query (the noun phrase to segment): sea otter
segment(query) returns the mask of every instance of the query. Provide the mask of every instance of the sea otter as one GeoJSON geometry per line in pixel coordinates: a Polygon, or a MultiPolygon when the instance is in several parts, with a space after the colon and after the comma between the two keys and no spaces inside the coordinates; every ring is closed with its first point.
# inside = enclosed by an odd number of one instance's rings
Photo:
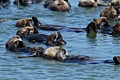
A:
{"type": "Polygon", "coordinates": [[[36,27],[27,26],[22,28],[21,28],[17,31],[16,35],[20,35],[18,36],[22,37],[32,34],[38,34],[38,29],[34,28],[36,27]]]}
{"type": "Polygon", "coordinates": [[[111,5],[112,6],[114,7],[120,17],[120,0],[112,0],[111,5]]]}
{"type": "Polygon", "coordinates": [[[45,0],[16,0],[12,3],[14,4],[18,4],[26,6],[29,6],[31,4],[37,4],[42,2],[43,1],[45,0]]]}
{"type": "Polygon", "coordinates": [[[30,26],[29,23],[32,23],[32,19],[28,18],[24,18],[22,19],[21,19],[17,21],[15,26],[21,28],[26,26],[30,26]]]}
{"type": "Polygon", "coordinates": [[[82,55],[72,55],[68,54],[66,50],[65,49],[60,47],[61,46],[48,47],[50,48],[45,49],[41,47],[32,47],[34,48],[29,47],[25,44],[24,43],[21,39],[20,36],[17,35],[11,38],[11,39],[6,42],[6,48],[11,51],[19,54],[23,54],[22,56],[18,56],[18,58],[34,57],[41,57],[47,59],[55,60],[64,62],[69,63],[78,63],[83,64],[83,63],[87,64],[85,63],[94,64],[104,63],[115,64],[120,64],[120,56],[115,56],[114,55],[113,60],[98,61],[93,59],[93,58],[88,56],[82,55]],[[27,55],[24,55],[25,54],[27,55]]]}
{"type": "Polygon", "coordinates": [[[6,42],[6,48],[11,51],[16,51],[16,50],[24,47],[28,47],[27,46],[22,40],[20,36],[16,35],[17,36],[14,36],[6,42]]]}
{"type": "Polygon", "coordinates": [[[114,6],[118,6],[120,9],[120,0],[112,0],[112,1],[111,5],[114,6]]]}
{"type": "Polygon", "coordinates": [[[49,59],[62,60],[66,59],[66,55],[68,55],[68,54],[65,50],[58,46],[53,47],[47,48],[43,54],[43,58],[49,59]]]}
{"type": "Polygon", "coordinates": [[[93,7],[97,6],[97,0],[80,0],[79,4],[78,5],[78,6],[85,7],[93,7]]]}
{"type": "Polygon", "coordinates": [[[34,47],[32,48],[26,45],[22,40],[20,36],[16,35],[14,36],[6,42],[6,46],[5,46],[7,50],[14,52],[18,54],[26,54],[28,56],[35,57],[42,56],[40,55],[44,52],[44,48],[40,47],[34,47]]]}
{"type": "Polygon", "coordinates": [[[44,7],[49,9],[53,11],[61,11],[65,12],[70,10],[71,6],[69,2],[67,1],[69,0],[46,0],[44,6],[44,7]]]}
{"type": "Polygon", "coordinates": [[[33,24],[31,25],[37,28],[42,30],[53,31],[57,31],[64,30],[70,32],[78,32],[76,33],[85,31],[85,28],[70,28],[65,26],[50,24],[44,24],[44,25],[36,18],[38,17],[33,16],[31,20],[31,18],[23,18],[17,21],[15,26],[21,28],[27,26],[31,26],[30,22],[31,23],[33,24]]]}
{"type": "Polygon", "coordinates": [[[22,27],[24,28],[20,28],[17,32],[16,35],[19,35],[20,37],[25,39],[29,41],[30,42],[34,42],[35,43],[36,42],[43,43],[48,46],[57,45],[65,45],[66,43],[63,39],[63,38],[60,32],[57,32],[57,36],[55,33],[48,35],[42,34],[38,34],[38,29],[37,31],[35,27],[35,29],[32,27],[22,27]]]}
{"type": "Polygon", "coordinates": [[[17,21],[15,26],[21,28],[27,26],[33,26],[37,28],[39,28],[37,27],[41,25],[41,24],[39,20],[37,19],[38,18],[33,16],[31,20],[31,18],[24,18],[20,19],[17,21]]]}
{"type": "Polygon", "coordinates": [[[23,37],[27,35],[34,34],[38,34],[38,29],[32,24],[32,20],[28,18],[23,18],[25,19],[20,19],[16,24],[17,27],[22,27],[17,31],[16,35],[20,35],[18,36],[23,37]],[[27,27],[27,25],[28,25],[28,26],[27,27]]]}
{"type": "Polygon", "coordinates": [[[64,62],[69,63],[73,63],[88,64],[97,64],[101,63],[114,64],[120,64],[120,57],[119,56],[115,56],[114,55],[113,60],[100,60],[102,61],[98,60],[94,60],[94,58],[89,56],[81,55],[72,55],[68,54],[68,51],[67,53],[65,49],[58,46],[53,46],[55,47],[50,47],[45,50],[45,52],[44,52],[42,57],[46,59],[53,60],[61,61],[64,62]]]}
{"type": "Polygon", "coordinates": [[[118,13],[113,6],[109,6],[107,7],[101,12],[100,17],[105,17],[109,20],[119,19],[118,18],[118,13]]]}
{"type": "Polygon", "coordinates": [[[106,6],[110,4],[111,2],[111,0],[80,0],[79,4],[78,5],[78,6],[85,7],[91,7],[102,6],[106,6]]]}
{"type": "MultiPolygon", "coordinates": [[[[47,24],[43,25],[42,23],[37,26],[37,28],[42,29],[40,30],[54,31],[62,31],[60,30],[65,31],[63,30],[70,32],[76,32],[77,33],[82,32],[86,32],[87,30],[87,33],[96,32],[97,32],[97,29],[102,29],[104,32],[112,30],[110,29],[110,25],[106,17],[101,17],[97,18],[94,18],[91,24],[90,22],[86,28],[71,28],[64,26],[59,25],[47,24]],[[96,29],[95,27],[96,25],[96,29]]],[[[34,18],[37,20],[34,22],[39,22],[40,24],[40,21],[36,18],[38,17],[34,18]]]]}
{"type": "Polygon", "coordinates": [[[97,18],[94,18],[92,22],[90,22],[86,28],[88,34],[89,33],[97,33],[98,29],[100,29],[105,32],[108,33],[106,32],[111,31],[111,27],[109,22],[108,21],[106,17],[101,17],[97,18]]]}
{"type": "MultiPolygon", "coordinates": [[[[58,25],[48,24],[44,24],[44,25],[36,18],[38,17],[32,17],[33,26],[39,29],[49,31],[61,31],[59,30],[65,31],[63,30],[70,32],[77,32],[75,33],[83,32],[87,31],[87,33],[91,33],[91,32],[92,29],[89,28],[93,28],[89,25],[94,24],[94,27],[96,24],[96,29],[104,28],[105,29],[108,27],[106,26],[110,26],[109,22],[108,22],[106,17],[102,17],[94,19],[93,18],[93,22],[90,24],[88,24],[87,28],[71,28],[64,26],[58,25]]],[[[18,24],[19,27],[28,25],[28,21],[30,24],[31,22],[30,23],[31,19],[30,20],[29,22],[29,19],[23,18],[25,19],[21,19],[16,23],[16,27],[18,24]]],[[[95,32],[98,30],[93,30],[92,32],[95,31],[95,32]]]]}

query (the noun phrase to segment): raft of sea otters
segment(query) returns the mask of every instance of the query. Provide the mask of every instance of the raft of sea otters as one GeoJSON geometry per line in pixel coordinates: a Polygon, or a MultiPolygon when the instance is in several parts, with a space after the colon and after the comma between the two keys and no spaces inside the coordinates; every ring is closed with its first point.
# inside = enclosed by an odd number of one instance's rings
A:
{"type": "MultiPolygon", "coordinates": [[[[92,64],[103,63],[116,64],[120,64],[120,56],[115,56],[114,55],[113,60],[109,60],[99,61],[95,60],[91,57],[83,55],[70,55],[62,46],[66,44],[67,43],[63,38],[61,33],[59,32],[62,30],[64,30],[68,32],[70,31],[75,32],[87,32],[87,34],[97,34],[98,30],[99,31],[104,34],[104,33],[107,34],[115,36],[120,36],[120,23],[117,23],[113,26],[110,25],[109,20],[119,20],[120,18],[120,0],[80,0],[80,3],[79,1],[78,6],[83,7],[89,7],[102,6],[106,6],[106,8],[100,13],[100,17],[98,18],[93,19],[93,21],[89,23],[87,27],[85,28],[71,28],[64,26],[51,24],[47,24],[43,25],[37,18],[38,17],[33,16],[32,18],[25,18],[18,20],[18,21],[15,26],[20,28],[19,29],[18,31],[17,31],[15,36],[14,36],[6,42],[6,46],[7,50],[14,52],[18,54],[21,54],[25,53],[29,55],[25,56],[20,56],[17,58],[34,57],[41,57],[46,59],[55,60],[59,61],[72,63],[75,62],[83,63],[86,62],[92,64]],[[23,42],[24,39],[29,40],[27,41],[35,43],[37,42],[42,43],[48,47],[49,48],[45,49],[42,47],[31,47],[27,45],[23,42]],[[57,31],[57,33],[54,33],[49,35],[43,34],[39,34],[38,31],[39,30],[57,31]]],[[[33,4],[44,3],[44,7],[49,9],[53,11],[57,11],[66,12],[70,10],[72,6],[70,4],[68,0],[16,0],[12,3],[16,5],[28,6],[33,4]]],[[[2,9],[8,7],[10,3],[10,0],[0,0],[0,9],[2,9]]],[[[0,22],[5,21],[7,20],[3,18],[0,18],[0,22]]]]}

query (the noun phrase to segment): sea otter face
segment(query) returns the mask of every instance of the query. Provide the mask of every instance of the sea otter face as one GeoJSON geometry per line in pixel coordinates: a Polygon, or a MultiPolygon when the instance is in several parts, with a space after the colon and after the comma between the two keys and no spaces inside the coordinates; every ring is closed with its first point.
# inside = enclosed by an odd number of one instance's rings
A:
{"type": "Polygon", "coordinates": [[[20,37],[20,36],[17,35],[11,38],[11,39],[7,41],[6,46],[7,49],[11,51],[14,51],[19,48],[26,47],[26,45],[25,45],[20,37]]]}
{"type": "Polygon", "coordinates": [[[50,59],[62,60],[65,59],[68,54],[65,50],[60,48],[59,46],[54,46],[56,47],[51,47],[46,49],[44,53],[45,57],[46,56],[50,59]]]}
{"type": "Polygon", "coordinates": [[[68,54],[65,49],[59,49],[59,50],[56,55],[56,56],[58,60],[62,60],[66,59],[66,57],[68,54]]]}

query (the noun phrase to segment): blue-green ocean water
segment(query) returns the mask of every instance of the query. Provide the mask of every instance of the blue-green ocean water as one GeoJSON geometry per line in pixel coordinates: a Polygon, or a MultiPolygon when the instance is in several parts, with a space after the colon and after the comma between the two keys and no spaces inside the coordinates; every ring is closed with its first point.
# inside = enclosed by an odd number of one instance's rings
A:
{"type": "MultiPolygon", "coordinates": [[[[120,69],[120,65],[106,64],[101,63],[99,64],[90,64],[82,65],[78,63],[66,63],[50,60],[48,60],[40,58],[17,58],[18,55],[15,54],[5,49],[5,44],[11,37],[15,35],[18,29],[18,28],[15,27],[15,25],[18,20],[18,19],[27,17],[30,18],[33,16],[37,16],[41,23],[46,24],[54,24],[77,28],[85,28],[94,18],[98,18],[100,14],[100,13],[105,7],[84,8],[78,7],[79,0],[69,0],[72,6],[71,10],[68,12],[61,12],[51,11],[43,7],[43,4],[34,4],[28,7],[16,6],[12,4],[13,0],[11,0],[11,3],[9,7],[5,9],[0,10],[0,17],[10,18],[8,19],[10,20],[0,23],[0,74],[0,80],[119,80],[120,76],[119,75],[120,69]]],[[[80,55],[79,54],[90,56],[93,57],[97,60],[101,60],[112,59],[113,56],[120,55],[120,38],[116,38],[106,34],[98,33],[96,38],[91,39],[86,36],[86,32],[77,33],[73,32],[61,31],[61,35],[62,33],[64,40],[68,43],[64,47],[68,52],[70,54],[80,55]]],[[[45,47],[44,45],[39,43],[34,44],[28,43],[30,42],[25,41],[26,44],[30,46],[40,46],[45,47]]],[[[39,30],[39,33],[49,34],[54,33],[56,33],[56,31],[45,31],[39,30]]],[[[110,21],[110,24],[113,25],[117,22],[120,22],[118,21],[110,21]]]]}

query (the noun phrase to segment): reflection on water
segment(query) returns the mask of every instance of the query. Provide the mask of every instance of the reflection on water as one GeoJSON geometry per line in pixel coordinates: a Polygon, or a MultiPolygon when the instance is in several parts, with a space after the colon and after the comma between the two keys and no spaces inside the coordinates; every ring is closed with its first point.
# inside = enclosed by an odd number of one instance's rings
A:
{"type": "MultiPolygon", "coordinates": [[[[18,55],[6,50],[5,45],[5,44],[11,37],[15,35],[18,29],[18,28],[15,27],[15,23],[19,20],[18,19],[26,17],[31,18],[32,16],[36,16],[43,24],[56,24],[69,27],[80,28],[85,28],[94,18],[98,18],[100,13],[105,7],[86,8],[82,8],[77,6],[79,0],[73,0],[75,1],[70,1],[72,8],[69,12],[63,13],[65,12],[61,12],[51,11],[43,7],[43,4],[34,4],[28,7],[16,6],[11,3],[9,7],[6,9],[0,10],[0,17],[4,17],[9,19],[10,20],[0,23],[0,33],[2,37],[0,37],[0,79],[3,80],[41,80],[39,79],[46,80],[66,80],[64,79],[70,80],[74,80],[72,79],[79,80],[118,80],[119,78],[120,67],[119,65],[107,64],[90,64],[82,65],[78,63],[65,63],[57,61],[52,61],[40,58],[17,58],[18,55]]],[[[86,32],[77,33],[73,32],[71,32],[61,31],[61,35],[62,34],[64,39],[68,43],[64,47],[70,54],[74,54],[79,55],[77,54],[85,55],[93,57],[95,57],[95,59],[101,60],[112,59],[112,57],[116,55],[120,55],[119,47],[120,41],[119,37],[112,37],[111,35],[98,33],[99,34],[86,34],[86,32]]],[[[27,45],[32,46],[39,46],[46,47],[42,44],[38,44],[40,43],[33,44],[26,41],[25,41],[27,45]]],[[[39,30],[39,33],[47,34],[56,33],[56,31],[47,31],[39,30]]],[[[116,22],[117,21],[110,21],[110,22],[113,26],[116,22]]],[[[13,0],[10,1],[13,2],[13,0]]]]}

